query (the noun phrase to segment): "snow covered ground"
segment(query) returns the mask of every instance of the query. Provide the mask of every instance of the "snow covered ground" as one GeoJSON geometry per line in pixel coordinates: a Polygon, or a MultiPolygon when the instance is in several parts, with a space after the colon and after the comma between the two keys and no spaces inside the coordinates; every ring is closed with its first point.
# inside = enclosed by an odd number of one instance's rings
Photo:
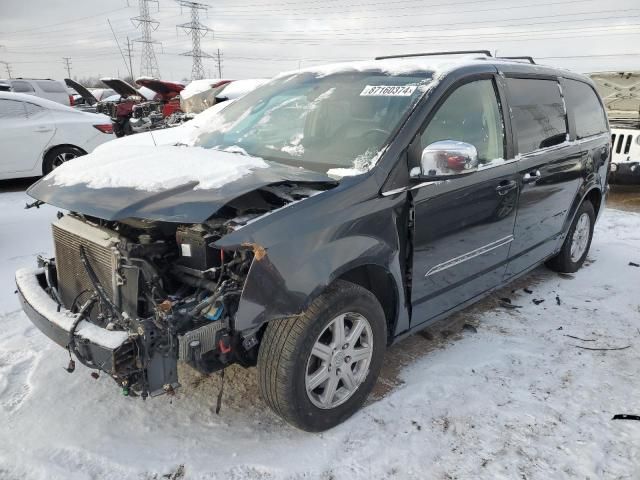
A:
{"type": "Polygon", "coordinates": [[[587,266],[574,276],[561,276],[542,269],[456,317],[471,326],[447,339],[430,341],[417,334],[390,349],[383,377],[367,406],[343,425],[322,434],[308,434],[289,427],[268,410],[258,396],[254,370],[232,368],[228,373],[220,416],[214,413],[219,377],[205,378],[184,368],[184,387],[174,396],[141,401],[121,396],[115,384],[104,375],[95,381],[82,366],[70,375],[64,369],[69,357],[29,323],[13,293],[13,272],[17,267],[34,265],[36,253],[51,252],[49,225],[55,214],[55,209],[21,210],[27,197],[21,192],[0,193],[0,479],[278,479],[563,479],[640,479],[640,422],[611,420],[614,413],[640,414],[640,268],[628,264],[640,262],[640,214],[607,209],[599,224],[587,266]],[[522,308],[507,309],[499,305],[499,297],[507,297],[522,308]],[[582,348],[626,348],[619,350],[590,350],[582,348]]]}

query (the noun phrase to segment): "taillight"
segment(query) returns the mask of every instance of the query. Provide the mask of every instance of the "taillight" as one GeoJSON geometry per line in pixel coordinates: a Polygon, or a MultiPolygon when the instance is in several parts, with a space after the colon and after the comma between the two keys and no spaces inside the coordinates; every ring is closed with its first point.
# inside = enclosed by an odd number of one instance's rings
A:
{"type": "Polygon", "coordinates": [[[75,104],[74,100],[73,95],[69,95],[69,98],[70,106],[74,106],[75,104]]]}
{"type": "Polygon", "coordinates": [[[107,124],[93,125],[94,127],[103,133],[108,134],[112,134],[113,132],[113,125],[111,123],[107,124]]]}

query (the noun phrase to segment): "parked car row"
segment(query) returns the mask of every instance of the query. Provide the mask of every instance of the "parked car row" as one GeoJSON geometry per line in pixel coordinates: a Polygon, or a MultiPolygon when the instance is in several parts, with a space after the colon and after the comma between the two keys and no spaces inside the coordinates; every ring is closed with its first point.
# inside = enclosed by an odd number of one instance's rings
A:
{"type": "MultiPolygon", "coordinates": [[[[6,83],[5,93],[0,99],[0,143],[5,147],[3,157],[0,161],[0,179],[40,176],[49,172],[67,160],[92,152],[98,145],[113,139],[112,132],[118,136],[173,127],[192,119],[197,114],[182,112],[178,94],[185,87],[181,84],[145,78],[136,80],[139,90],[120,79],[103,79],[104,83],[112,88],[90,90],[70,79],[65,79],[66,85],[76,91],[82,100],[73,101],[74,108],[68,107],[68,93],[59,81],[51,80],[32,80],[16,79],[6,83]],[[14,93],[12,89],[26,89],[25,82],[32,87],[28,94],[14,93]],[[64,95],[50,95],[54,89],[64,89],[64,95]],[[44,91],[41,84],[46,85],[49,92],[44,91]]],[[[266,80],[243,80],[235,82],[226,81],[223,86],[228,88],[223,95],[212,103],[235,99],[254,89],[266,80]]],[[[210,88],[219,94],[222,89],[210,88]]]]}
{"type": "Polygon", "coordinates": [[[89,368],[107,372],[125,395],[145,397],[173,393],[180,385],[178,361],[207,375],[233,364],[257,366],[259,389],[266,404],[291,424],[308,431],[322,431],[339,424],[358,410],[375,384],[387,346],[467,306],[544,263],[557,272],[575,272],[583,265],[590,247],[594,225],[604,206],[612,140],[603,104],[589,78],[567,71],[498,58],[485,51],[454,58],[449,52],[382,58],[375,61],[310,68],[280,75],[239,99],[202,112],[191,129],[189,123],[164,133],[188,132],[190,140],[138,146],[121,139],[103,146],[90,155],[61,166],[27,190],[32,197],[70,212],[53,222],[55,258],[41,259],[37,267],[16,271],[18,293],[26,314],[39,329],[89,368]]]}

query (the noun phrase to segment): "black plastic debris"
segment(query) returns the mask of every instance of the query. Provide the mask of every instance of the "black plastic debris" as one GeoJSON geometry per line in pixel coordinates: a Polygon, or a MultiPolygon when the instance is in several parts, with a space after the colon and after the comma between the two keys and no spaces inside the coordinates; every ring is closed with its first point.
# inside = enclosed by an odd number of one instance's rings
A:
{"type": "Polygon", "coordinates": [[[525,288],[522,290],[528,294],[532,294],[533,292],[533,291],[527,288],[525,288]]]}
{"type": "Polygon", "coordinates": [[[617,414],[613,416],[612,420],[633,420],[640,421],[640,415],[624,414],[617,414]]]}
{"type": "Polygon", "coordinates": [[[532,302],[536,305],[538,305],[544,302],[546,300],[542,299],[533,299],[532,302]]]}
{"type": "Polygon", "coordinates": [[[561,305],[561,300],[559,296],[557,294],[555,298],[557,305],[561,305]]]}
{"type": "Polygon", "coordinates": [[[475,326],[468,323],[465,323],[463,326],[463,330],[472,332],[473,333],[477,333],[478,331],[476,327],[475,326]]]}
{"type": "Polygon", "coordinates": [[[522,308],[521,306],[512,304],[511,300],[509,298],[505,297],[504,298],[500,298],[500,305],[505,308],[510,309],[515,309],[522,308]]]}
{"type": "Polygon", "coordinates": [[[629,264],[627,265],[635,267],[640,267],[640,264],[633,262],[629,262],[629,264]]]}

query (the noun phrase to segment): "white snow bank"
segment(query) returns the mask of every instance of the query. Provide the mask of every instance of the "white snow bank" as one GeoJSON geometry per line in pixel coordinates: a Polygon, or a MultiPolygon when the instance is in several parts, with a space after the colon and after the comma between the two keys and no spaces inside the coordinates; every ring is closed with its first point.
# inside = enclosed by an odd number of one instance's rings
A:
{"type": "MultiPolygon", "coordinates": [[[[26,268],[16,271],[15,278],[17,286],[27,302],[38,312],[50,321],[65,330],[70,331],[79,314],[73,314],[66,310],[59,312],[57,304],[47,295],[38,282],[36,275],[42,273],[42,270],[37,270],[26,268]]],[[[128,333],[121,331],[108,331],[84,320],[77,325],[76,332],[78,336],[96,344],[101,345],[107,348],[115,349],[124,343],[128,338],[128,333]]]]}
{"type": "MultiPolygon", "coordinates": [[[[13,480],[90,479],[114,480],[173,477],[179,465],[184,465],[184,478],[213,480],[302,479],[369,480],[373,479],[414,480],[454,478],[463,479],[639,479],[640,432],[636,421],[611,421],[614,413],[637,413],[640,394],[640,347],[637,286],[640,282],[640,269],[627,264],[640,261],[640,215],[607,209],[598,225],[586,266],[572,276],[560,276],[541,268],[521,280],[519,287],[509,286],[481,307],[466,309],[460,316],[477,326],[478,333],[467,332],[433,344],[417,334],[387,349],[380,395],[342,425],[324,433],[310,434],[294,429],[275,416],[260,399],[255,369],[232,368],[226,373],[221,414],[215,415],[216,397],[220,387],[219,375],[201,376],[188,367],[180,370],[182,386],[173,397],[157,397],[146,402],[121,396],[117,386],[107,374],[94,381],[82,366],[71,376],[62,369],[68,363],[68,353],[40,333],[17,307],[10,287],[0,290],[0,421],[0,477],[13,480]],[[520,309],[510,310],[497,306],[500,296],[509,296],[520,309]],[[618,351],[588,351],[575,346],[595,347],[632,347],[618,351]],[[536,306],[532,299],[546,299],[536,306]]],[[[54,208],[23,211],[24,194],[0,193],[0,280],[12,278],[16,263],[31,264],[30,252],[53,250],[47,217],[55,218],[54,208]]]]}
{"type": "Polygon", "coordinates": [[[147,191],[159,191],[172,188],[192,182],[198,182],[194,189],[214,189],[239,179],[257,168],[265,168],[269,165],[261,158],[197,147],[191,147],[162,145],[153,147],[145,146],[130,146],[125,149],[118,149],[119,155],[115,156],[112,149],[97,150],[90,154],[67,162],[53,171],[46,178],[52,180],[56,186],[69,186],[84,184],[90,188],[131,188],[147,191]]]}

